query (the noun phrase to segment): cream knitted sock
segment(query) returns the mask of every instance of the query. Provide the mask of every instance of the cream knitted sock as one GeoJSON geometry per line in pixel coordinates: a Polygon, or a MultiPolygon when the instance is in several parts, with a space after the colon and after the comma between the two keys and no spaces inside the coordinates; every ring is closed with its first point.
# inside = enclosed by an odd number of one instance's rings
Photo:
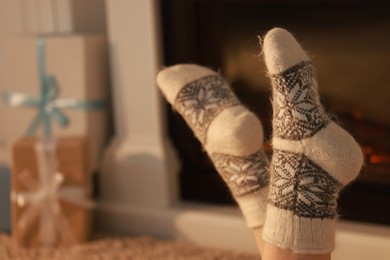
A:
{"type": "Polygon", "coordinates": [[[268,32],[265,37],[263,46],[266,65],[272,81],[273,89],[273,144],[274,152],[271,162],[271,176],[266,219],[263,231],[263,239],[271,244],[300,253],[323,253],[333,251],[334,243],[336,211],[336,199],[341,188],[356,178],[362,166],[363,156],[359,146],[353,138],[343,129],[330,120],[326,114],[319,100],[315,70],[307,55],[290,33],[283,29],[277,28],[268,32]]]}
{"type": "Polygon", "coordinates": [[[268,168],[268,160],[263,151],[263,132],[261,123],[254,114],[243,107],[225,81],[215,72],[197,65],[184,64],[170,67],[161,71],[157,77],[157,83],[168,101],[184,118],[204,147],[218,171],[230,189],[242,212],[250,228],[257,228],[262,226],[264,221],[269,179],[268,168]]]}

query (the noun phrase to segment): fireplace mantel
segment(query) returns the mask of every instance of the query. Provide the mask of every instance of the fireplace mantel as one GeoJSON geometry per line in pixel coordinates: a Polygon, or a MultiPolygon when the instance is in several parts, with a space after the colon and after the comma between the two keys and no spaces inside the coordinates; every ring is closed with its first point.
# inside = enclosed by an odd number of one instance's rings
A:
{"type": "MultiPolygon", "coordinates": [[[[160,237],[186,240],[203,246],[224,248],[256,253],[257,249],[253,235],[246,227],[242,217],[236,207],[216,206],[182,202],[178,195],[178,173],[180,164],[167,134],[165,113],[161,98],[155,83],[155,75],[162,64],[161,59],[162,54],[158,2],[154,0],[138,1],[117,0],[113,1],[106,0],[107,11],[115,122],[115,136],[106,152],[103,162],[100,177],[101,196],[97,210],[97,221],[99,226],[106,230],[127,234],[154,235],[160,237]]],[[[334,259],[381,259],[390,254],[390,228],[351,222],[340,222],[338,226],[337,243],[334,259]]]]}

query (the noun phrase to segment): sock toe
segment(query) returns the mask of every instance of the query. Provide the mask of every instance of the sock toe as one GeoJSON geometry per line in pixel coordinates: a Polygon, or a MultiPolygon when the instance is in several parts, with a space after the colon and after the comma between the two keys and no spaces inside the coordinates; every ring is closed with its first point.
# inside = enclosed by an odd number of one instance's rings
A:
{"type": "Polygon", "coordinates": [[[306,53],[300,45],[292,35],[287,30],[280,28],[274,28],[267,33],[264,39],[263,47],[264,51],[265,61],[269,74],[275,74],[280,73],[300,62],[310,60],[306,53]]]}
{"type": "Polygon", "coordinates": [[[191,82],[211,74],[216,74],[215,72],[207,68],[198,65],[192,64],[179,64],[174,66],[169,67],[160,71],[157,76],[157,83],[166,98],[167,98],[168,102],[172,104],[181,88],[191,82]]]}

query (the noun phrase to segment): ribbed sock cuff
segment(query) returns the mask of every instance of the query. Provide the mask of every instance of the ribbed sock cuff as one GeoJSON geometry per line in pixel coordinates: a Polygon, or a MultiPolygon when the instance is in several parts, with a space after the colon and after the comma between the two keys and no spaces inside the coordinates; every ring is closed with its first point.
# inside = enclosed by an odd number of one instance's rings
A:
{"type": "Polygon", "coordinates": [[[280,209],[268,204],[266,215],[266,221],[263,230],[263,239],[268,243],[284,249],[289,249],[297,253],[313,254],[326,253],[330,252],[334,249],[335,233],[335,219],[314,219],[296,216],[290,211],[284,209],[280,209]]]}
{"type": "Polygon", "coordinates": [[[267,201],[268,191],[268,187],[265,187],[257,191],[244,196],[235,198],[243,214],[246,221],[248,227],[252,229],[261,228],[264,224],[266,213],[267,201]]]}

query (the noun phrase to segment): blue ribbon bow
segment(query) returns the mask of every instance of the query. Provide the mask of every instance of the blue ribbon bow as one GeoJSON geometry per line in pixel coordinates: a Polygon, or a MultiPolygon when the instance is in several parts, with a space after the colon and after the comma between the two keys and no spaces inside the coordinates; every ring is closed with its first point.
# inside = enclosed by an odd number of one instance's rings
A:
{"type": "Polygon", "coordinates": [[[52,132],[51,125],[54,118],[60,126],[64,127],[69,124],[69,119],[61,110],[61,108],[82,109],[103,109],[107,106],[105,100],[87,101],[82,101],[72,98],[58,98],[59,90],[54,77],[46,72],[45,42],[43,37],[39,37],[37,42],[38,62],[38,67],[41,90],[41,94],[40,97],[35,97],[20,93],[7,93],[3,94],[3,98],[8,105],[15,106],[34,107],[38,108],[38,113],[31,123],[26,133],[27,136],[34,135],[41,123],[44,127],[44,134],[46,137],[50,137],[52,132]]]}

